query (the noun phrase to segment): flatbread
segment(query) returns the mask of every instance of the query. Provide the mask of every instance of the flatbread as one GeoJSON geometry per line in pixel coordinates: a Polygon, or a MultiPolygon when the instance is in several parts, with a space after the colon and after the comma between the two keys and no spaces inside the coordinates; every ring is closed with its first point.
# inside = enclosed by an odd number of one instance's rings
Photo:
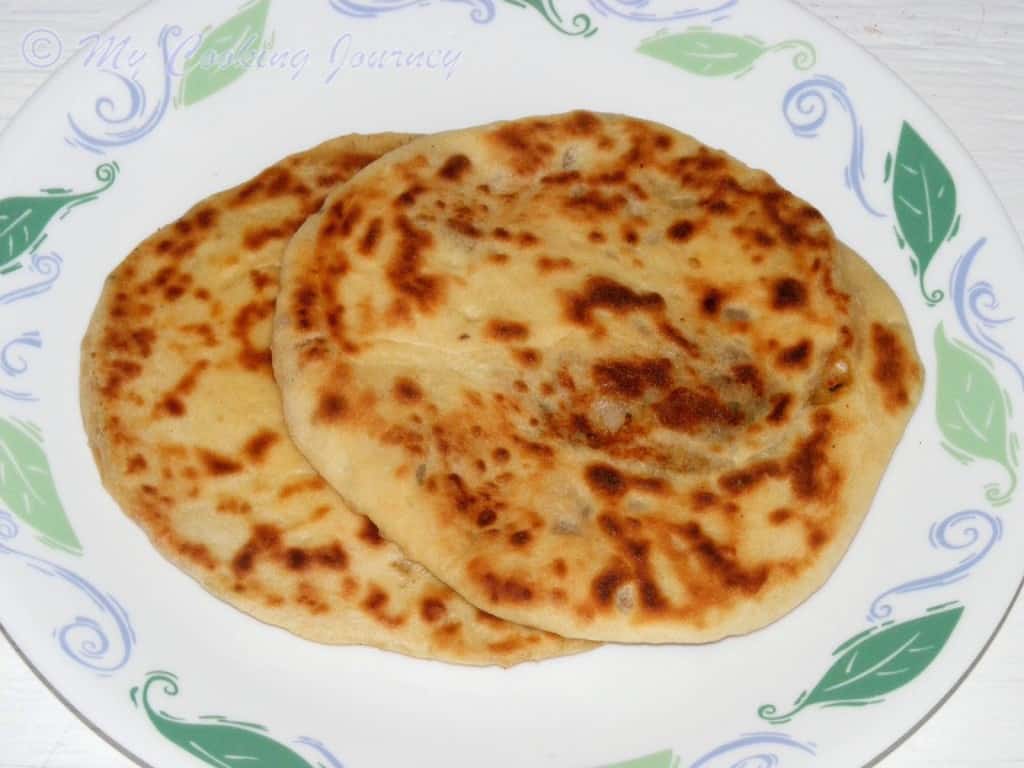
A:
{"type": "Polygon", "coordinates": [[[279,263],[290,235],[319,207],[328,191],[382,154],[410,140],[406,135],[344,136],[281,162],[250,182],[206,200],[140,245],[108,278],[83,345],[81,391],[83,418],[103,481],[125,512],[143,528],[160,552],[214,594],[260,619],[319,642],[364,644],[415,656],[469,664],[506,665],[579,651],[590,646],[510,624],[476,610],[383,538],[369,520],[352,512],[305,461],[288,439],[270,361],[271,318],[278,288],[279,263]]]}
{"type": "Polygon", "coordinates": [[[513,121],[421,138],[386,156],[335,192],[294,239],[286,255],[274,334],[274,362],[291,434],[313,466],[388,537],[477,606],[504,618],[574,637],[623,642],[702,642],[752,630],[781,617],[822,585],[847,549],[918,399],[923,375],[903,310],[893,293],[863,260],[839,243],[820,213],[761,173],[668,127],[625,117],[579,113],[513,121]]]}

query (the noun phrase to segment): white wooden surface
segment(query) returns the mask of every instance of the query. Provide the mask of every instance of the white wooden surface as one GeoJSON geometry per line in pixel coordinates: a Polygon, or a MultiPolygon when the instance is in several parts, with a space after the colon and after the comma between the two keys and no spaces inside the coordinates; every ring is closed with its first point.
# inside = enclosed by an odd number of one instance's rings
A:
{"type": "MultiPolygon", "coordinates": [[[[802,4],[858,41],[904,78],[944,118],[984,169],[1020,230],[1024,232],[1024,2],[1020,0],[801,0],[802,4]]],[[[881,763],[884,768],[1024,768],[1024,608],[1017,606],[975,670],[940,711],[881,763]]],[[[0,768],[129,768],[134,765],[66,710],[5,643],[0,639],[0,768]]],[[[32,69],[22,58],[22,39],[27,32],[42,27],[53,30],[71,46],[84,35],[100,31],[140,4],[140,0],[0,0],[0,131],[32,93],[44,83],[50,70],[32,69]]]]}

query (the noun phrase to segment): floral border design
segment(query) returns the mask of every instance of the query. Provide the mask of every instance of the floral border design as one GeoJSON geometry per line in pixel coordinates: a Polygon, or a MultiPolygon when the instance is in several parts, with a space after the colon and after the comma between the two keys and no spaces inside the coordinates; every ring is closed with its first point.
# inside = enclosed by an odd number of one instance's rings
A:
{"type": "Polygon", "coordinates": [[[933,525],[929,533],[929,543],[933,549],[941,549],[960,554],[960,558],[954,567],[936,574],[906,582],[885,591],[872,600],[867,617],[870,622],[886,621],[893,615],[893,607],[889,599],[898,596],[950,585],[967,578],[976,565],[986,558],[993,548],[1003,538],[1003,524],[1001,519],[981,510],[972,510],[958,512],[933,525]]]}
{"type": "MultiPolygon", "coordinates": [[[[37,331],[30,331],[21,334],[7,342],[0,347],[0,370],[10,380],[20,377],[28,371],[30,365],[22,353],[14,351],[17,347],[27,347],[35,349],[41,349],[43,345],[41,334],[37,331]]],[[[20,389],[10,389],[0,385],[0,396],[19,402],[38,402],[38,397],[28,390],[20,389]]]]}
{"type": "MultiPolygon", "coordinates": [[[[805,742],[780,732],[758,732],[745,734],[707,752],[688,765],[688,768],[770,768],[781,764],[779,753],[783,751],[790,756],[809,755],[813,757],[818,753],[813,742],[805,742]]],[[[670,749],[639,758],[609,765],[602,768],[684,768],[683,759],[670,749]]]]}
{"type": "MultiPolygon", "coordinates": [[[[35,196],[15,196],[0,200],[0,280],[22,268],[22,256],[34,256],[47,237],[47,227],[55,220],[62,220],[75,208],[94,201],[112,187],[120,171],[118,163],[108,163],[97,167],[95,174],[101,186],[88,192],[76,193],[64,188],[51,188],[42,190],[42,194],[35,196]]],[[[0,296],[0,302],[9,303],[8,296],[0,296]]]]}
{"type": "Polygon", "coordinates": [[[137,639],[127,612],[116,598],[102,591],[76,572],[66,567],[15,548],[7,544],[18,537],[19,529],[12,515],[0,508],[0,556],[17,559],[33,570],[46,576],[55,578],[76,589],[91,605],[90,616],[79,616],[73,621],[55,630],[54,635],[63,653],[74,662],[95,672],[108,676],[124,667],[131,657],[137,639]],[[110,634],[116,638],[116,643],[111,643],[110,634]]]}
{"type": "Polygon", "coordinates": [[[649,9],[653,0],[589,0],[591,6],[602,15],[640,23],[661,23],[702,18],[709,18],[712,23],[726,19],[731,11],[738,7],[740,0],[707,0],[694,4],[688,0],[677,0],[678,4],[673,10],[656,12],[649,9]]]}
{"type": "Polygon", "coordinates": [[[49,462],[43,446],[43,433],[33,422],[0,417],[0,500],[15,515],[35,530],[40,541],[50,547],[77,556],[82,554],[82,545],[74,530],[59,496],[49,462]]]}
{"type": "MultiPolygon", "coordinates": [[[[798,696],[789,712],[780,715],[774,705],[762,705],[757,715],[774,724],[787,723],[806,709],[875,705],[925,672],[953,636],[966,607],[955,602],[946,602],[898,622],[891,620],[894,602],[912,594],[959,584],[1003,539],[1002,519],[977,508],[956,513],[931,526],[931,547],[961,556],[951,568],[888,588],[868,606],[869,627],[835,649],[833,663],[813,689],[798,696]]],[[[981,236],[955,263],[948,283],[959,327],[974,347],[947,335],[942,321],[935,330],[939,362],[937,419],[948,449],[959,461],[989,460],[1008,471],[1008,483],[990,486],[985,498],[995,506],[1009,501],[1017,487],[1017,439],[1011,428],[1012,406],[986,353],[1012,369],[1024,389],[1024,370],[994,333],[1008,328],[1015,318],[994,316],[1000,305],[993,284],[972,276],[989,240],[981,236]]],[[[161,91],[152,103],[138,79],[109,70],[125,100],[98,97],[89,120],[68,113],[69,145],[100,155],[143,140],[157,129],[171,108],[186,108],[209,98],[242,77],[244,69],[212,72],[199,66],[202,57],[247,46],[268,47],[267,21],[271,0],[251,0],[204,37],[187,58],[184,73],[173,69],[172,45],[183,35],[180,27],[164,27],[158,38],[162,62],[161,91]]],[[[909,251],[912,270],[924,300],[932,307],[946,298],[942,290],[926,288],[926,275],[962,227],[954,175],[916,127],[904,121],[895,152],[886,156],[884,182],[891,183],[895,232],[900,248],[909,251]]],[[[304,737],[293,741],[298,751],[268,736],[262,727],[214,716],[182,721],[152,707],[149,694],[160,684],[168,697],[180,693],[175,675],[157,671],[131,692],[133,700],[163,736],[210,765],[223,766],[240,755],[274,768],[340,768],[341,764],[322,743],[304,737]]],[[[75,207],[93,201],[112,186],[120,170],[116,162],[97,167],[98,189],[77,194],[65,189],[44,189],[41,195],[0,200],[0,280],[21,283],[0,293],[0,307],[29,299],[50,290],[62,274],[62,256],[39,252],[51,223],[64,218],[75,207]]],[[[127,666],[137,640],[126,611],[118,601],[64,566],[8,545],[20,532],[12,513],[0,509],[0,554],[74,587],[90,602],[95,612],[54,630],[60,648],[72,661],[105,676],[127,666]]],[[[771,52],[794,51],[793,68],[807,71],[817,63],[817,50],[804,40],[787,40],[771,45],[754,38],[695,27],[676,33],[664,32],[640,42],[637,52],[701,77],[740,78],[771,52]]],[[[792,86],[783,98],[783,114],[795,137],[814,139],[826,125],[831,98],[850,119],[851,147],[843,181],[872,220],[889,216],[873,203],[866,172],[867,147],[863,126],[844,83],[825,75],[815,75],[792,86]]],[[[723,0],[652,11],[651,0],[589,0],[590,7],[602,18],[644,24],[703,19],[715,24],[740,6],[740,0],[723,0]]],[[[711,768],[731,758],[731,765],[776,764],[779,748],[815,756],[816,746],[778,732],[746,734],[699,757],[690,768],[711,768]]],[[[82,549],[53,490],[43,488],[32,491],[41,500],[52,496],[61,513],[47,523],[13,502],[0,483],[0,498],[49,545],[72,556],[82,549]]],[[[587,38],[598,32],[590,15],[579,12],[566,24],[553,0],[502,0],[506,4],[536,11],[552,27],[567,36],[587,38]]],[[[45,453],[30,448],[42,435],[29,423],[0,418],[0,448],[13,456],[12,440],[29,440],[20,449],[53,485],[45,453]]],[[[433,3],[429,0],[330,0],[329,8],[346,16],[366,19],[433,3]]],[[[26,373],[30,362],[15,348],[42,349],[42,336],[29,330],[0,346],[0,371],[10,378],[26,373]]],[[[671,750],[618,764],[614,768],[677,768],[682,760],[671,750]]],[[[472,22],[489,24],[496,16],[495,0],[434,0],[468,6],[472,22]]],[[[0,395],[23,407],[39,401],[31,390],[0,387],[0,395]]]]}
{"type": "Polygon", "coordinates": [[[62,271],[63,259],[59,254],[51,252],[46,254],[40,253],[33,253],[30,258],[30,264],[14,276],[10,274],[0,277],[0,286],[5,286],[9,283],[21,283],[0,292],[0,306],[8,305],[35,297],[48,292],[58,280],[62,271]]]}
{"type": "Polygon", "coordinates": [[[833,99],[850,118],[852,139],[851,154],[844,171],[845,184],[856,196],[862,208],[873,217],[884,218],[885,214],[871,204],[866,195],[864,184],[866,177],[865,164],[866,144],[863,125],[859,121],[855,107],[844,84],[832,77],[820,75],[797,84],[786,93],[783,103],[783,114],[794,134],[802,138],[815,138],[829,116],[829,96],[833,99]]]}
{"type": "Polygon", "coordinates": [[[887,155],[885,166],[885,182],[892,182],[893,205],[898,223],[896,235],[900,248],[911,251],[911,267],[919,282],[920,292],[930,307],[944,300],[943,290],[928,291],[925,281],[926,273],[945,243],[954,239],[959,232],[961,223],[958,207],[957,187],[950,171],[940,157],[909,122],[904,121],[896,153],[887,155]]]}
{"type": "Polygon", "coordinates": [[[705,77],[742,77],[752,71],[756,63],[768,54],[776,52],[794,51],[792,62],[797,70],[806,70],[814,66],[817,60],[816,48],[808,41],[793,39],[770,45],[755,37],[734,35],[718,32],[706,27],[692,27],[681,33],[671,34],[664,30],[641,42],[636,51],[652,58],[662,61],[695,75],[705,77]]]}
{"type": "Polygon", "coordinates": [[[787,723],[808,707],[860,707],[880,702],[924,673],[946,645],[963,615],[964,606],[955,601],[928,608],[922,615],[896,622],[890,619],[893,609],[890,599],[897,596],[946,587],[961,581],[985,558],[1002,538],[1003,527],[1001,519],[980,510],[966,510],[951,515],[932,527],[928,535],[931,547],[959,554],[968,549],[954,567],[936,574],[903,583],[886,590],[873,600],[868,610],[868,621],[874,625],[845,641],[833,653],[835,660],[814,688],[799,695],[790,711],[780,714],[776,705],[766,704],[757,709],[761,718],[773,724],[787,723]]]}
{"type": "Polygon", "coordinates": [[[311,754],[309,761],[297,750],[270,736],[265,726],[234,720],[218,715],[205,715],[191,721],[172,716],[154,706],[152,699],[154,689],[161,684],[163,694],[175,698],[180,692],[177,676],[170,672],[156,671],[148,674],[142,685],[131,689],[130,697],[134,705],[143,711],[153,727],[167,740],[213,768],[229,768],[240,765],[262,768],[343,768],[341,763],[323,743],[305,736],[295,740],[295,747],[311,754]]]}
{"type": "Polygon", "coordinates": [[[994,505],[1005,505],[1011,501],[1018,486],[1019,438],[1011,426],[1012,404],[1008,393],[1001,386],[991,362],[977,351],[957,339],[949,339],[941,322],[935,331],[935,345],[938,363],[936,411],[937,422],[944,439],[942,445],[954,459],[965,465],[980,460],[992,462],[1002,467],[1007,477],[1006,483],[990,482],[986,487],[985,498],[994,505]]]}
{"type": "Polygon", "coordinates": [[[249,69],[244,63],[246,57],[254,57],[270,47],[266,29],[271,0],[249,0],[236,14],[209,31],[180,40],[184,30],[178,25],[163,26],[156,40],[161,62],[161,90],[151,108],[146,88],[135,73],[128,77],[112,68],[102,70],[120,86],[121,98],[117,100],[105,94],[94,101],[93,114],[86,117],[67,114],[68,144],[95,154],[101,154],[136,143],[153,133],[161,124],[172,106],[186,108],[205,100],[240,79],[249,69]],[[175,66],[176,57],[187,45],[189,49],[181,72],[175,66]],[[177,100],[173,96],[175,81],[180,81],[177,100]],[[221,59],[228,60],[229,55],[231,65],[213,64],[221,59]]]}
{"type": "Polygon", "coordinates": [[[992,335],[994,330],[1005,328],[1015,321],[1015,317],[995,317],[989,313],[999,309],[1000,301],[992,284],[984,280],[972,282],[971,274],[977,258],[988,245],[988,238],[981,238],[961,256],[952,270],[949,290],[953,300],[961,329],[973,343],[989,354],[999,359],[1013,370],[1024,390],[1024,369],[1008,352],[1005,346],[992,335]]]}
{"type": "MultiPolygon", "coordinates": [[[[660,23],[709,17],[713,23],[727,18],[730,11],[738,6],[740,0],[706,0],[695,5],[679,0],[679,7],[666,11],[651,11],[652,0],[589,0],[589,4],[595,12],[607,18],[642,23],[660,23]]],[[[495,0],[329,0],[329,7],[341,15],[361,19],[374,19],[387,14],[437,5],[455,4],[468,6],[471,20],[478,24],[490,24],[497,15],[495,0]]],[[[572,29],[566,29],[554,0],[502,0],[511,5],[534,8],[557,30],[571,36],[589,36],[597,31],[590,16],[584,13],[574,14],[572,29]]]]}

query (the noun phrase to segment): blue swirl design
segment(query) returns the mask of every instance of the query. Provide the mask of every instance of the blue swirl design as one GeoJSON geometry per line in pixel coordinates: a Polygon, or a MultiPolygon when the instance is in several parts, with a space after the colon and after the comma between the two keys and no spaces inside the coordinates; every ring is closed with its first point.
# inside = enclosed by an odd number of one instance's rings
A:
{"type": "Polygon", "coordinates": [[[344,768],[343,764],[338,760],[322,742],[308,737],[302,737],[295,740],[296,745],[307,747],[316,752],[325,762],[325,764],[319,764],[324,768],[344,768]]]}
{"type": "Polygon", "coordinates": [[[843,84],[836,79],[826,76],[817,76],[799,83],[790,89],[784,97],[783,108],[784,117],[795,134],[802,138],[815,138],[829,116],[829,94],[837,102],[850,118],[852,134],[852,145],[850,158],[844,172],[846,186],[853,191],[863,208],[872,216],[883,218],[885,214],[871,205],[866,196],[863,185],[866,178],[865,167],[866,146],[863,127],[858,119],[854,106],[843,84]]]}
{"type": "MultiPolygon", "coordinates": [[[[415,6],[425,6],[430,4],[429,0],[368,0],[361,2],[354,0],[330,0],[330,5],[336,12],[349,16],[359,18],[375,18],[383,14],[399,11],[415,6]]],[[[495,16],[495,6],[493,0],[440,0],[440,2],[451,3],[469,6],[470,10],[470,18],[475,22],[481,24],[489,23],[495,16]]]]}
{"type": "Polygon", "coordinates": [[[172,100],[173,63],[169,45],[171,38],[179,36],[183,30],[178,26],[165,26],[159,36],[159,45],[162,53],[163,69],[163,88],[161,96],[151,111],[145,89],[133,76],[129,78],[112,70],[104,71],[118,80],[127,93],[127,101],[119,106],[112,98],[105,96],[98,98],[94,106],[95,115],[106,126],[98,133],[91,133],[84,129],[69,112],[67,118],[72,134],[67,140],[69,144],[80,147],[96,154],[103,154],[109,149],[124,146],[138,141],[151,133],[162,121],[172,100]]]}
{"type": "Polygon", "coordinates": [[[730,0],[692,5],[688,5],[666,12],[651,12],[652,0],[590,0],[590,5],[598,12],[606,16],[612,15],[632,22],[665,22],[692,19],[711,16],[714,23],[727,17],[727,12],[739,5],[739,0],[730,0]]]}
{"type": "Polygon", "coordinates": [[[0,294],[0,305],[10,304],[39,295],[48,291],[61,275],[63,258],[55,253],[45,254],[35,253],[31,259],[31,263],[25,273],[31,272],[43,276],[43,280],[0,294]]]}
{"type": "Polygon", "coordinates": [[[767,751],[767,748],[780,747],[805,753],[812,756],[816,755],[815,744],[799,741],[783,733],[763,732],[746,734],[736,740],[723,745],[707,753],[692,764],[691,768],[713,768],[718,765],[724,768],[774,768],[780,764],[778,755],[773,751],[767,751]],[[741,758],[735,753],[742,751],[748,752],[741,758]],[[727,758],[731,760],[740,759],[730,763],[718,758],[727,758]]]}
{"type": "Polygon", "coordinates": [[[19,530],[14,518],[5,510],[0,509],[0,555],[12,556],[25,562],[27,566],[47,576],[58,578],[79,590],[97,610],[105,623],[89,616],[78,616],[72,622],[54,630],[54,636],[63,652],[75,662],[104,676],[108,676],[124,667],[130,659],[136,640],[135,634],[126,611],[115,598],[102,592],[76,573],[62,566],[12,548],[3,543],[17,537],[19,530]],[[103,625],[112,623],[116,631],[117,644],[112,643],[103,625]]]}
{"type": "Polygon", "coordinates": [[[1000,303],[992,285],[986,281],[970,283],[970,272],[976,257],[987,244],[987,238],[982,238],[960,257],[953,269],[950,282],[950,292],[953,297],[958,319],[963,331],[979,346],[1012,367],[1024,388],[1024,369],[1008,355],[1004,346],[986,331],[1006,325],[1014,321],[1015,317],[996,317],[988,313],[999,310],[1000,303]]]}
{"type": "Polygon", "coordinates": [[[951,515],[931,528],[929,538],[932,548],[965,553],[954,568],[931,576],[910,581],[890,589],[880,595],[872,602],[868,615],[868,621],[876,622],[889,618],[894,610],[888,600],[891,596],[906,594],[949,585],[964,579],[975,566],[986,557],[993,547],[1002,537],[1003,525],[999,518],[979,510],[965,510],[951,515]]]}
{"type": "MultiPolygon", "coordinates": [[[[8,377],[17,377],[28,371],[29,363],[20,353],[15,353],[12,359],[12,350],[20,346],[26,346],[38,349],[42,348],[42,338],[38,332],[32,331],[21,335],[0,347],[0,368],[8,377]]],[[[39,399],[30,392],[0,387],[0,395],[19,402],[35,402],[39,399]]]]}

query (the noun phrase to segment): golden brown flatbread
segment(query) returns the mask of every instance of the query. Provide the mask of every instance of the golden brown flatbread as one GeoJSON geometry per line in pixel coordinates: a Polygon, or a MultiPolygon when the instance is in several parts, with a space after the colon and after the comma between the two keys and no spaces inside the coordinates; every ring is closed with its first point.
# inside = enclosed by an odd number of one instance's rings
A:
{"type": "Polygon", "coordinates": [[[292,436],[319,472],[386,535],[474,604],[499,616],[569,636],[622,642],[699,642],[756,629],[790,611],[827,580],[858,528],[921,391],[922,372],[904,313],[891,290],[860,257],[840,245],[820,213],[761,173],[668,127],[625,117],[580,112],[490,125],[417,139],[378,161],[335,192],[293,240],[286,255],[274,337],[274,363],[292,436]]]}
{"type": "Polygon", "coordinates": [[[140,245],[108,278],[83,345],[81,391],[83,416],[104,484],[129,516],[141,526],[164,555],[216,595],[260,619],[322,643],[360,643],[416,656],[470,664],[510,664],[580,651],[589,645],[503,622],[469,605],[380,535],[371,521],[350,511],[300,455],[287,436],[270,360],[271,318],[278,289],[279,264],[287,240],[320,205],[329,190],[384,153],[407,142],[410,136],[386,135],[344,137],[282,161],[244,185],[208,199],[140,245]]]}

